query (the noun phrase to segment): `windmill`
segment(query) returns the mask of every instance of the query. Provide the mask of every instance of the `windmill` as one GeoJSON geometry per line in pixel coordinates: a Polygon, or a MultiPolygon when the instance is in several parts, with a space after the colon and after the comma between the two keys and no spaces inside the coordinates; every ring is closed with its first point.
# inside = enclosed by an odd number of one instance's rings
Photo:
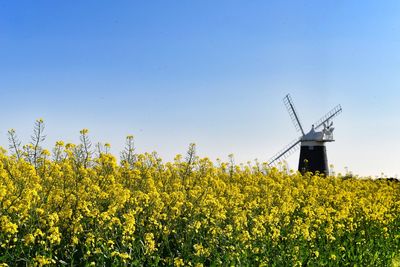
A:
{"type": "Polygon", "coordinates": [[[284,160],[300,148],[300,154],[298,170],[303,174],[308,171],[313,172],[318,172],[327,175],[329,174],[328,161],[327,159],[325,143],[334,141],[333,136],[333,123],[331,120],[343,111],[339,104],[335,107],[318,121],[312,125],[311,130],[307,133],[305,133],[300,121],[299,117],[292,100],[288,93],[283,100],[288,111],[296,130],[301,132],[302,135],[291,142],[267,162],[270,167],[284,160]]]}

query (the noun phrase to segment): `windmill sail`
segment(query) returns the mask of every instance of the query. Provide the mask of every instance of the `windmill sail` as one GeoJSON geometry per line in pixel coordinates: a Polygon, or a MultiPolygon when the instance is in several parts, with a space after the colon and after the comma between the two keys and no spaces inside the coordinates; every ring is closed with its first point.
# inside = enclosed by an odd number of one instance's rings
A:
{"type": "Polygon", "coordinates": [[[297,113],[292,100],[289,94],[287,94],[283,100],[284,103],[288,111],[294,125],[297,131],[301,131],[303,136],[305,134],[301,124],[297,113]]]}
{"type": "Polygon", "coordinates": [[[314,124],[314,129],[320,128],[322,126],[334,117],[341,113],[342,111],[341,105],[338,105],[335,107],[319,120],[315,123],[314,124]]]}
{"type": "Polygon", "coordinates": [[[282,161],[298,150],[300,146],[299,147],[300,140],[301,139],[297,138],[290,143],[280,151],[266,163],[269,165],[269,166],[277,164],[277,163],[282,161]]]}

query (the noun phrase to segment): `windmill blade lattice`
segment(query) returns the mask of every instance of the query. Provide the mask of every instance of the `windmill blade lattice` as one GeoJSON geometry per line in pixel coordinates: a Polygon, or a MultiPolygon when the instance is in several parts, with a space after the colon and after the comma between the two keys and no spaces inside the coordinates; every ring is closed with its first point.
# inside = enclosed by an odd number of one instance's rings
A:
{"type": "Polygon", "coordinates": [[[294,125],[296,129],[296,131],[301,131],[303,136],[305,134],[301,124],[299,118],[292,100],[289,94],[288,94],[284,97],[283,101],[288,111],[294,125]]]}
{"type": "Polygon", "coordinates": [[[324,123],[328,122],[330,120],[334,117],[341,113],[342,111],[341,105],[338,105],[335,107],[319,120],[315,123],[314,124],[314,129],[320,128],[320,127],[324,125],[324,123]]]}
{"type": "Polygon", "coordinates": [[[299,149],[301,140],[298,138],[294,140],[286,146],[267,162],[267,163],[269,166],[274,165],[284,160],[299,149]]]}

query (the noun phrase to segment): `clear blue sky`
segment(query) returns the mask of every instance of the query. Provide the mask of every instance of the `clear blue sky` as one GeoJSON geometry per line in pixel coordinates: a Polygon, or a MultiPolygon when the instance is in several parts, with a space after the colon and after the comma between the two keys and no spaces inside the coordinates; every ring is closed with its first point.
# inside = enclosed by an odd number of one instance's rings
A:
{"type": "MultiPolygon", "coordinates": [[[[234,153],[237,163],[257,159],[265,161],[292,140],[298,136],[282,102],[285,93],[291,93],[306,129],[339,102],[343,107],[343,112],[335,121],[335,143],[328,144],[328,158],[338,172],[342,172],[346,166],[356,174],[376,176],[382,172],[391,176],[400,174],[400,146],[398,138],[400,134],[400,1],[310,1],[299,1],[0,1],[0,79],[1,113],[0,145],[7,147],[7,129],[15,128],[22,140],[28,141],[34,120],[43,117],[46,123],[47,142],[50,147],[58,139],[77,143],[80,129],[89,128],[94,141],[111,142],[114,154],[121,150],[126,134],[135,134],[138,152],[156,150],[165,160],[171,160],[175,154],[184,153],[190,142],[196,142],[200,156],[227,159],[227,154],[234,153]]],[[[289,163],[292,168],[297,168],[298,154],[290,158],[289,163]]]]}

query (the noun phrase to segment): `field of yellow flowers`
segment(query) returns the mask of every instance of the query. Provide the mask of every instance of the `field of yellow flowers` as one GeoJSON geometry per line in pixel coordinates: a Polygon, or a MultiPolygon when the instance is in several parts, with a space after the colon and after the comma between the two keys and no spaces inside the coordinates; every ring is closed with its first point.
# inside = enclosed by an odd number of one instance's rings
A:
{"type": "Polygon", "coordinates": [[[37,120],[31,143],[22,146],[13,129],[9,131],[10,148],[0,150],[0,266],[64,266],[155,266],[303,266],[307,265],[346,266],[398,266],[400,259],[400,183],[381,180],[346,178],[339,176],[323,177],[309,173],[303,176],[295,172],[281,171],[256,162],[238,166],[232,162],[212,162],[206,158],[197,158],[193,144],[185,156],[177,156],[173,162],[162,162],[156,153],[136,155],[132,136],[127,136],[127,143],[119,161],[109,153],[109,145],[91,145],[87,130],[81,130],[81,143],[76,145],[57,142],[51,152],[42,148],[43,134],[43,121],[37,120]]]}

